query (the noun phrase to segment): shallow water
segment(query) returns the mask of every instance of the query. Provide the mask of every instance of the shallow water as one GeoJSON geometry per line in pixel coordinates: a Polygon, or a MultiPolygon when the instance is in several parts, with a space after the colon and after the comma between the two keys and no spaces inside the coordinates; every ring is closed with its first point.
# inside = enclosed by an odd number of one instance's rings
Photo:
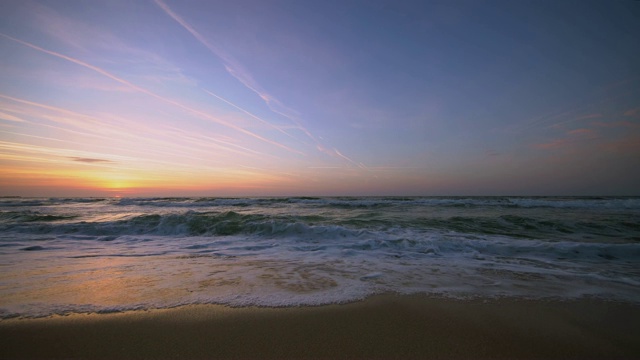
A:
{"type": "Polygon", "coordinates": [[[380,292],[421,293],[455,297],[494,296],[574,298],[588,296],[634,302],[640,302],[640,198],[520,197],[299,198],[78,198],[74,199],[30,198],[0,198],[0,317],[33,316],[82,311],[110,312],[131,309],[159,308],[192,303],[218,303],[232,305],[291,306],[349,302],[380,292]]]}

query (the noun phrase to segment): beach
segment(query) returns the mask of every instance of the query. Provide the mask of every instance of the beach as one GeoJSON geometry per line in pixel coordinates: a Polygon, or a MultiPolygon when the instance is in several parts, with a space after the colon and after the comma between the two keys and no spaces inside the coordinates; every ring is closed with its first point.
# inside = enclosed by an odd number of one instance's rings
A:
{"type": "Polygon", "coordinates": [[[302,307],[273,308],[253,307],[234,308],[218,305],[195,305],[166,309],[122,312],[107,314],[76,314],[27,319],[21,318],[0,320],[1,358],[329,358],[344,358],[499,359],[569,358],[586,359],[640,358],[640,307],[634,304],[596,300],[521,300],[512,298],[459,300],[418,295],[381,295],[348,304],[302,307]]]}
{"type": "Polygon", "coordinates": [[[506,1],[236,1],[176,0],[112,1],[0,0],[0,235],[0,359],[640,359],[640,65],[640,0],[506,1]]]}
{"type": "Polygon", "coordinates": [[[0,200],[0,358],[186,358],[280,359],[285,358],[341,359],[616,359],[640,358],[640,229],[636,226],[640,210],[640,198],[632,197],[470,197],[346,197],[324,198],[295,197],[287,198],[12,198],[0,200]]]}

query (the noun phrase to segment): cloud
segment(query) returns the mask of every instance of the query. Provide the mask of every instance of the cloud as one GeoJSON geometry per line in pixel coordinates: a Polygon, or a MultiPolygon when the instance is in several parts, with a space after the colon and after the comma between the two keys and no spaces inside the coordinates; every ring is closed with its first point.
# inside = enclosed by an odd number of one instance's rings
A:
{"type": "Polygon", "coordinates": [[[233,139],[226,139],[222,136],[218,136],[217,138],[200,134],[190,133],[179,128],[170,126],[165,128],[171,132],[172,136],[188,141],[191,146],[198,146],[208,148],[214,148],[217,150],[223,150],[255,158],[257,154],[259,158],[269,157],[276,158],[274,155],[250,149],[237,144],[233,143],[233,139]]]}
{"type": "Polygon", "coordinates": [[[333,154],[334,153],[341,158],[344,159],[349,162],[358,167],[363,169],[367,169],[365,165],[361,163],[355,161],[339,152],[338,150],[334,148],[333,150],[333,154]]]}
{"type": "Polygon", "coordinates": [[[0,141],[0,155],[4,158],[14,157],[19,158],[24,161],[41,161],[50,163],[60,161],[61,159],[87,163],[92,163],[108,165],[115,163],[113,160],[104,160],[104,155],[112,158],[116,158],[124,162],[129,162],[136,159],[126,156],[110,155],[86,151],[45,146],[5,141],[0,141]]]}
{"type": "MultiPolygon", "coordinates": [[[[48,165],[59,163],[80,163],[89,164],[106,168],[111,168],[120,171],[130,171],[139,172],[144,170],[171,169],[169,172],[174,174],[179,167],[181,173],[188,172],[199,172],[211,170],[217,170],[217,168],[201,164],[195,168],[186,163],[144,158],[126,155],[119,155],[108,152],[100,152],[80,150],[67,147],[63,148],[15,142],[0,141],[0,159],[27,162],[35,162],[44,163],[48,165]]],[[[37,137],[51,141],[62,141],[57,139],[37,137]]]]}
{"type": "Polygon", "coordinates": [[[177,107],[201,118],[214,122],[265,142],[284,149],[294,153],[303,154],[302,152],[272,140],[266,138],[255,133],[210,115],[202,111],[189,107],[171,99],[161,96],[114,75],[103,69],[85,62],[81,60],[39,47],[35,45],[2,33],[0,33],[0,36],[21,44],[30,48],[68,61],[92,70],[129,87],[137,91],[148,95],[170,105],[177,107]]]}
{"type": "Polygon", "coordinates": [[[547,150],[551,149],[555,149],[564,147],[569,143],[572,141],[566,138],[562,138],[564,139],[556,139],[550,142],[544,143],[534,144],[533,147],[539,149],[547,150]]]}
{"type": "Polygon", "coordinates": [[[74,49],[78,49],[84,53],[94,52],[98,54],[108,53],[114,55],[110,60],[126,64],[127,69],[135,69],[137,74],[148,71],[154,75],[139,76],[153,82],[167,81],[195,84],[195,80],[184,75],[180,69],[156,54],[137,47],[132,47],[113,34],[93,24],[66,16],[47,6],[40,4],[29,2],[28,9],[36,26],[52,38],[74,49]]]}
{"type": "Polygon", "coordinates": [[[562,148],[566,147],[584,140],[592,140],[597,138],[598,134],[595,130],[584,128],[580,128],[566,132],[566,136],[562,138],[559,138],[549,142],[543,143],[534,144],[533,147],[539,149],[543,149],[545,150],[562,148]]]}
{"type": "Polygon", "coordinates": [[[25,122],[27,121],[20,118],[13,115],[2,112],[0,112],[0,120],[5,120],[15,122],[25,122]]]}
{"type": "Polygon", "coordinates": [[[633,109],[631,109],[627,110],[623,115],[627,117],[636,117],[640,116],[640,107],[633,109]]]}
{"type": "Polygon", "coordinates": [[[584,128],[579,128],[581,129],[575,129],[568,132],[567,133],[568,135],[573,136],[592,137],[597,135],[597,132],[593,130],[584,128]]]}
{"type": "Polygon", "coordinates": [[[270,97],[257,83],[246,69],[229,54],[224,51],[210,42],[181,17],[173,11],[170,7],[160,0],[155,0],[155,3],[169,16],[177,22],[216,56],[221,59],[227,71],[247,87],[258,94],[262,98],[266,101],[270,97]]]}
{"type": "Polygon", "coordinates": [[[614,128],[640,128],[640,123],[635,123],[628,121],[618,121],[614,122],[596,122],[592,123],[592,125],[597,127],[614,128]]]}
{"type": "Polygon", "coordinates": [[[577,117],[575,120],[583,120],[588,119],[599,118],[603,117],[603,115],[599,113],[595,113],[593,114],[589,114],[577,117]]]}
{"type": "Polygon", "coordinates": [[[105,159],[95,158],[74,157],[73,157],[68,157],[72,160],[77,162],[88,163],[113,163],[113,161],[105,159]]]}
{"type": "Polygon", "coordinates": [[[273,124],[261,118],[233,103],[207,90],[203,89],[204,92],[214,97],[235,108],[264,124],[281,132],[291,137],[293,137],[280,127],[273,124]]]}
{"type": "MultiPolygon", "coordinates": [[[[47,137],[42,137],[22,132],[11,132],[4,130],[5,133],[26,137],[78,145],[82,142],[88,142],[95,146],[102,147],[110,151],[113,146],[96,144],[113,143],[114,138],[119,140],[119,150],[125,150],[130,154],[135,154],[151,161],[148,157],[153,154],[166,158],[179,157],[186,160],[197,160],[201,163],[202,157],[193,156],[194,152],[205,149],[213,150],[220,156],[225,152],[238,154],[251,158],[278,158],[273,154],[257,151],[238,145],[232,137],[217,134],[213,136],[207,136],[199,132],[191,132],[178,127],[156,124],[152,127],[144,125],[144,121],[129,117],[123,117],[108,113],[91,116],[66,109],[16,98],[0,94],[0,108],[33,119],[33,123],[40,127],[70,133],[76,141],[63,140],[47,137]],[[139,147],[140,142],[147,145],[143,150],[139,147]]],[[[207,158],[206,163],[215,162],[214,158],[207,158]]],[[[173,163],[168,165],[174,166],[179,164],[173,163]]]]}
{"type": "Polygon", "coordinates": [[[640,134],[629,134],[621,138],[601,144],[600,148],[606,151],[615,153],[635,156],[637,159],[637,156],[640,152],[640,134]]]}
{"type": "Polygon", "coordinates": [[[285,117],[296,123],[303,131],[309,135],[307,131],[301,125],[298,120],[299,113],[283,104],[277,99],[262,88],[247,69],[230,54],[209,41],[184,19],[176,13],[165,3],[161,0],[154,0],[155,3],[169,16],[178,23],[223,62],[227,72],[238,80],[246,87],[257,94],[269,107],[272,111],[285,117]]]}
{"type": "Polygon", "coordinates": [[[296,111],[286,106],[276,98],[263,89],[255,80],[249,71],[230,54],[209,41],[184,19],[176,13],[165,3],[161,0],[154,0],[155,3],[170,17],[177,22],[203,45],[222,61],[228,73],[234,77],[246,87],[257,94],[267,105],[271,111],[284,117],[295,123],[297,129],[301,131],[316,144],[316,148],[320,151],[331,156],[344,159],[359,167],[361,165],[336,151],[323,146],[319,140],[307,129],[302,125],[299,119],[300,114],[296,111]]]}
{"type": "Polygon", "coordinates": [[[73,133],[79,138],[89,137],[110,140],[115,136],[118,137],[127,134],[127,130],[131,129],[131,124],[121,127],[114,126],[113,122],[103,121],[97,118],[66,109],[30,101],[0,94],[0,99],[10,100],[7,102],[0,103],[0,107],[35,120],[33,122],[41,126],[73,133]],[[46,121],[65,126],[61,127],[46,123],[46,121]],[[81,131],[73,130],[69,126],[82,130],[81,131]]]}

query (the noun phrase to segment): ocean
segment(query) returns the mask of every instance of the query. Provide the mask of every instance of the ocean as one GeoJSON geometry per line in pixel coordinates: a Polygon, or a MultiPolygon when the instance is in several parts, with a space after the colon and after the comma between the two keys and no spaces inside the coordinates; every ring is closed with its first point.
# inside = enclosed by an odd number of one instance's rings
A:
{"type": "Polygon", "coordinates": [[[351,197],[201,198],[6,198],[0,198],[0,318],[34,317],[81,312],[115,312],[172,307],[190,304],[223,304],[231,306],[263,306],[276,307],[309,306],[357,301],[379,293],[420,294],[456,298],[486,298],[507,297],[541,299],[572,299],[590,297],[607,300],[640,303],[640,197],[351,197]]]}

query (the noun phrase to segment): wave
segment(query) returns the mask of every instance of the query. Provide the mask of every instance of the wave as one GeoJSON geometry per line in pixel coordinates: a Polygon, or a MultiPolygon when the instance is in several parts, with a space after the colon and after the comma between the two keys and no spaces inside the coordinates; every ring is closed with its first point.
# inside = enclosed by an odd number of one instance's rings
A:
{"type": "Polygon", "coordinates": [[[61,220],[72,220],[76,216],[60,216],[46,215],[28,212],[24,213],[18,212],[0,213],[0,219],[11,220],[11,223],[5,224],[0,230],[34,234],[67,234],[97,236],[114,235],[118,236],[125,235],[197,236],[219,236],[241,234],[253,234],[267,236],[300,234],[324,232],[326,228],[335,228],[330,226],[324,227],[314,227],[305,223],[305,220],[322,220],[319,216],[281,217],[269,217],[264,215],[242,214],[231,211],[217,213],[188,211],[181,214],[148,214],[133,216],[127,219],[111,221],[93,222],[79,221],[73,222],[61,220]]]}
{"type": "Polygon", "coordinates": [[[481,215],[430,216],[391,216],[384,212],[346,213],[338,211],[292,215],[260,213],[241,213],[234,211],[197,211],[191,210],[167,213],[124,213],[92,221],[77,213],[62,213],[50,214],[28,210],[0,212],[0,230],[36,234],[67,234],[97,236],[148,235],[171,236],[220,236],[242,234],[250,234],[264,236],[314,235],[334,229],[342,229],[356,233],[364,231],[377,232],[388,232],[400,229],[415,232],[429,232],[508,236],[514,238],[583,241],[627,241],[640,242],[640,225],[635,214],[631,213],[589,219],[580,217],[539,217],[516,215],[481,215]]]}
{"type": "Polygon", "coordinates": [[[328,207],[345,208],[380,208],[406,205],[432,207],[459,207],[463,208],[488,207],[525,208],[596,209],[640,209],[640,198],[634,197],[336,197],[284,197],[282,198],[129,198],[120,200],[116,205],[130,206],[179,207],[255,206],[266,205],[293,204],[328,207]]]}
{"type": "Polygon", "coordinates": [[[572,238],[576,240],[581,239],[585,240],[597,238],[616,238],[635,241],[640,240],[640,224],[635,221],[633,216],[621,215],[615,218],[611,217],[600,219],[582,220],[578,219],[548,218],[540,218],[512,215],[490,216],[455,216],[443,218],[420,218],[415,221],[423,228],[479,234],[504,235],[519,238],[534,238],[565,239],[572,238]]]}
{"type": "Polygon", "coordinates": [[[8,211],[6,212],[0,212],[0,223],[5,222],[18,222],[16,223],[25,222],[51,222],[76,219],[80,215],[59,215],[43,214],[39,212],[35,211],[8,211]]]}
{"type": "Polygon", "coordinates": [[[453,208],[545,208],[572,209],[633,209],[640,210],[640,197],[492,197],[487,197],[277,197],[255,198],[220,198],[204,197],[200,198],[176,197],[122,198],[0,198],[0,207],[28,207],[51,206],[73,204],[85,204],[102,203],[110,205],[127,207],[190,208],[223,207],[276,206],[294,205],[316,207],[331,207],[339,209],[380,208],[409,206],[422,207],[453,208]]]}
{"type": "MultiPolygon", "coordinates": [[[[362,252],[372,252],[395,258],[431,256],[455,256],[467,254],[508,258],[539,257],[548,261],[581,258],[591,258],[597,260],[640,259],[639,225],[633,222],[625,223],[628,228],[621,230],[621,225],[591,229],[592,223],[566,225],[560,221],[538,220],[514,216],[504,216],[488,219],[457,217],[446,219],[423,219],[415,226],[388,226],[392,223],[382,221],[374,226],[355,226],[351,224],[328,222],[322,216],[268,216],[260,214],[242,214],[235,212],[199,212],[189,211],[181,214],[143,214],[120,220],[99,222],[69,221],[63,216],[57,221],[41,215],[30,214],[31,219],[41,218],[39,222],[28,221],[4,226],[3,232],[29,234],[40,238],[44,235],[67,241],[90,240],[108,242],[125,238],[121,241],[143,241],[150,236],[158,240],[162,239],[193,238],[182,250],[226,256],[261,253],[276,246],[295,252],[321,252],[329,254],[338,252],[343,256],[354,256],[362,252]],[[600,237],[621,237],[624,241],[630,234],[635,234],[634,241],[602,242],[600,237]],[[590,229],[592,235],[600,233],[599,242],[584,238],[585,227],[590,229]],[[241,244],[234,241],[244,239],[241,244]]],[[[47,250],[48,246],[21,243],[21,250],[30,251],[47,250]]]]}
{"type": "MultiPolygon", "coordinates": [[[[444,258],[448,259],[467,258],[478,260],[491,259],[491,263],[538,261],[545,267],[556,267],[555,261],[631,262],[636,265],[640,259],[640,242],[612,243],[539,239],[513,236],[497,232],[451,231],[450,227],[440,230],[428,228],[417,229],[403,228],[374,229],[370,228],[356,228],[337,225],[316,225],[285,218],[269,218],[262,215],[244,215],[233,212],[215,213],[188,212],[184,214],[150,215],[135,216],[129,219],[99,223],[64,223],[56,226],[46,222],[33,226],[17,227],[13,231],[52,236],[60,241],[93,240],[100,242],[111,242],[117,239],[119,245],[153,241],[132,255],[129,245],[123,249],[125,256],[147,256],[168,251],[167,244],[180,247],[172,251],[232,257],[265,254],[275,249],[284,255],[295,253],[310,255],[315,253],[343,258],[358,257],[365,253],[371,254],[379,261],[388,258],[394,261],[401,259],[444,258]],[[191,240],[173,242],[187,237],[191,240]]],[[[22,238],[15,246],[24,251],[38,251],[53,249],[45,242],[35,241],[28,245],[22,238]]],[[[110,252],[108,256],[121,256],[110,252]]]]}
{"type": "MultiPolygon", "coordinates": [[[[348,203],[376,203],[379,199],[333,198],[279,198],[275,204],[271,199],[249,208],[164,208],[150,208],[146,205],[115,205],[123,199],[107,199],[103,202],[68,204],[55,208],[5,208],[0,213],[0,251],[7,285],[0,290],[0,297],[7,299],[0,310],[0,317],[83,311],[83,302],[92,298],[90,311],[109,311],[113,309],[165,307],[193,303],[220,303],[235,306],[285,306],[314,305],[351,301],[380,292],[419,293],[458,296],[520,296],[569,298],[587,296],[638,302],[640,298],[640,225],[637,221],[637,211],[613,211],[515,210],[448,207],[443,211],[430,208],[425,211],[412,203],[425,198],[381,199],[399,208],[339,208],[323,205],[330,201],[348,203]]],[[[155,198],[134,200],[168,204],[219,201],[214,199],[155,198]]],[[[252,201],[257,199],[224,199],[233,202],[252,201]]]]}

